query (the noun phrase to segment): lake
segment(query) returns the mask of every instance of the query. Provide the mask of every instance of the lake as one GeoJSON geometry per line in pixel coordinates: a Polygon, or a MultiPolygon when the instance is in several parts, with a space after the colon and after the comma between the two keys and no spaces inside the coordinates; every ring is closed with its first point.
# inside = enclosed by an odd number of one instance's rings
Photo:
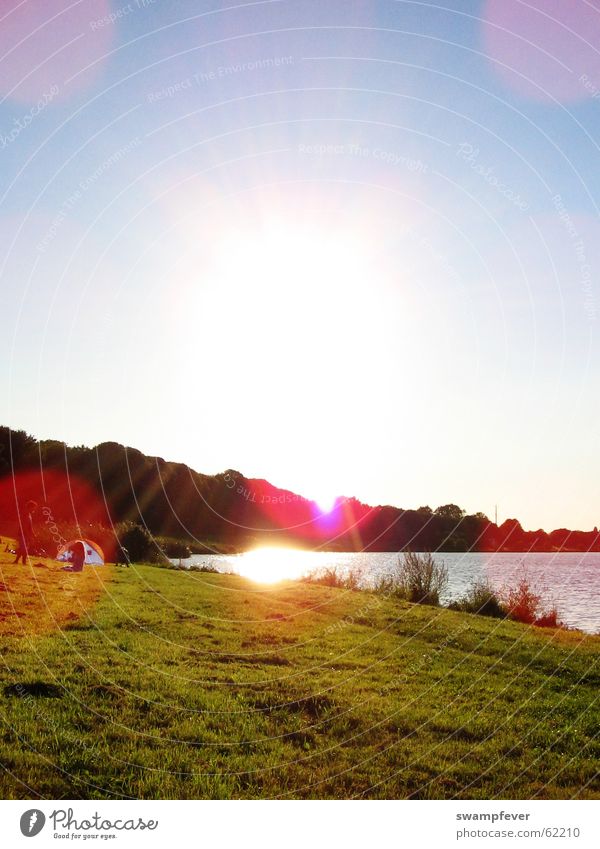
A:
{"type": "MultiPolygon", "coordinates": [[[[442,598],[443,603],[456,599],[477,579],[487,578],[495,589],[515,584],[524,573],[536,591],[541,592],[549,604],[557,606],[561,620],[567,625],[591,633],[600,633],[600,553],[442,553],[434,556],[444,562],[449,571],[449,586],[442,598]]],[[[376,576],[389,574],[398,562],[398,553],[350,553],[316,552],[289,549],[263,548],[233,556],[215,555],[197,555],[182,561],[172,561],[190,569],[211,566],[223,572],[234,572],[260,582],[271,582],[288,578],[297,578],[309,572],[335,566],[341,571],[359,570],[363,585],[368,586],[376,576]]]]}

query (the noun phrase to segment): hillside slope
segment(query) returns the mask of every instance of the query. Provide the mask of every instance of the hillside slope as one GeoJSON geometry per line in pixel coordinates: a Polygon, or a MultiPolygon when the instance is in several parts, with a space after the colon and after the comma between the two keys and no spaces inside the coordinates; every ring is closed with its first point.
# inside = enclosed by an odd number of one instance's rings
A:
{"type": "Polygon", "coordinates": [[[46,570],[18,567],[0,562],[2,645],[0,709],[5,724],[0,743],[0,792],[4,798],[140,797],[145,798],[317,797],[420,798],[540,798],[600,797],[597,770],[600,748],[597,735],[600,639],[573,632],[549,631],[442,610],[383,600],[373,595],[290,582],[265,588],[235,576],[181,572],[149,567],[86,569],[80,585],[49,562],[46,570]],[[56,623],[42,622],[35,610],[54,609],[56,623]]]}

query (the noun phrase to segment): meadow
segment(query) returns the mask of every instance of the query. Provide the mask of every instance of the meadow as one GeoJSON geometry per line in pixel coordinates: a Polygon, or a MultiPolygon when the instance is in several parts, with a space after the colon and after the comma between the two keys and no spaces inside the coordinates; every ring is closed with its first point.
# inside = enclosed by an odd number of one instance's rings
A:
{"type": "Polygon", "coordinates": [[[1,732],[0,737],[0,793],[3,798],[464,798],[600,798],[599,676],[600,638],[558,629],[544,629],[381,597],[374,594],[292,581],[263,586],[238,576],[173,570],[151,566],[85,568],[83,575],[66,574],[49,559],[15,567],[4,553],[0,557],[1,732]]]}

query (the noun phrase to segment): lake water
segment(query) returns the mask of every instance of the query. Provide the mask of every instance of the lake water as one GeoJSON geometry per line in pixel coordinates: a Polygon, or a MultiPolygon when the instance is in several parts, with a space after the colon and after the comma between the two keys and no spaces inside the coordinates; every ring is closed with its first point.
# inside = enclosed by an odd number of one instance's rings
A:
{"type": "MultiPolygon", "coordinates": [[[[491,554],[469,553],[442,553],[435,556],[436,560],[444,562],[449,572],[449,586],[441,601],[445,603],[459,597],[476,579],[487,578],[495,589],[516,584],[523,574],[549,604],[557,607],[562,621],[567,625],[592,633],[600,633],[600,553],[541,553],[509,553],[491,554]]],[[[197,555],[182,561],[172,561],[192,569],[210,565],[220,571],[237,573],[261,582],[273,582],[280,579],[295,578],[316,570],[337,567],[341,572],[356,570],[360,572],[362,583],[367,587],[376,576],[389,574],[398,562],[398,553],[336,553],[264,548],[233,556],[209,555],[197,555]]]]}

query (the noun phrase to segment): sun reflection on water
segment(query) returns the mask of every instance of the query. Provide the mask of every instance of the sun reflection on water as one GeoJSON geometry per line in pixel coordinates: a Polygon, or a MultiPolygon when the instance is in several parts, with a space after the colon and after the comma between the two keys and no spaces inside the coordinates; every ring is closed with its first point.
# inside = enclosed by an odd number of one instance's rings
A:
{"type": "Polygon", "coordinates": [[[275,583],[283,580],[299,578],[309,570],[309,564],[306,552],[301,550],[281,547],[262,547],[244,553],[237,558],[235,566],[238,574],[260,583],[275,583]]]}

